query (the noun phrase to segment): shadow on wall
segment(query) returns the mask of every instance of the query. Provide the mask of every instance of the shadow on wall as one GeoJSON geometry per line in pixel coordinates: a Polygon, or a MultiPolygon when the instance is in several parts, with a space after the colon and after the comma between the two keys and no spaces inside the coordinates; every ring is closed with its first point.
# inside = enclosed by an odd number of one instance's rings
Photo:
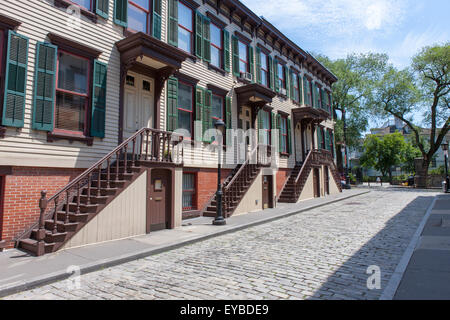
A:
{"type": "MultiPolygon", "coordinates": [[[[408,204],[405,208],[387,222],[382,230],[366,243],[332,274],[320,288],[313,294],[312,299],[346,299],[377,300],[381,296],[398,264],[417,229],[418,224],[417,220],[421,221],[423,216],[434,197],[432,196],[419,196],[408,204]],[[375,270],[380,270],[379,287],[376,280],[377,275],[375,270]],[[370,285],[373,289],[368,289],[368,280],[370,276],[370,285]],[[371,273],[367,273],[369,268],[371,273]]],[[[349,230],[341,234],[342,237],[351,236],[353,231],[349,230]]]]}

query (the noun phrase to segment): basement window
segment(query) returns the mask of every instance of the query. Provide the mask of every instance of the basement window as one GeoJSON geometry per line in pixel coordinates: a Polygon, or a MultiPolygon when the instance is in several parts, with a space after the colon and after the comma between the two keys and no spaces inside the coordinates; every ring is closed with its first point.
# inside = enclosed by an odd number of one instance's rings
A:
{"type": "Polygon", "coordinates": [[[183,179],[182,186],[183,186],[182,193],[182,210],[185,211],[195,210],[196,209],[195,202],[196,190],[195,186],[196,182],[196,177],[194,173],[183,173],[183,179]]]}

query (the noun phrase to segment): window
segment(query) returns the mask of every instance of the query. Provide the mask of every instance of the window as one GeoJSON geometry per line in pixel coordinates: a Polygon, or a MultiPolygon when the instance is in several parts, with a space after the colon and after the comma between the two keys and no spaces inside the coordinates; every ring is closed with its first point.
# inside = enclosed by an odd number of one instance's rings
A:
{"type": "Polygon", "coordinates": [[[308,104],[311,106],[313,106],[313,101],[312,94],[313,90],[312,81],[308,80],[307,84],[308,88],[308,104]]]}
{"type": "Polygon", "coordinates": [[[224,105],[224,101],[223,97],[213,94],[212,97],[212,109],[211,116],[212,114],[213,123],[214,125],[215,120],[219,120],[218,119],[224,120],[224,111],[223,113],[224,105]]]}
{"type": "Polygon", "coordinates": [[[280,129],[281,133],[280,131],[281,142],[280,140],[281,147],[280,145],[280,151],[283,153],[288,153],[288,140],[287,117],[285,116],[281,116],[280,129]]]}
{"type": "Polygon", "coordinates": [[[282,66],[279,62],[277,66],[278,70],[278,75],[279,87],[282,88],[286,89],[286,84],[284,71],[283,64],[282,66]]]}
{"type": "Polygon", "coordinates": [[[266,145],[270,145],[271,139],[271,114],[270,112],[265,110],[261,110],[261,125],[262,125],[261,129],[264,130],[263,135],[263,139],[262,144],[266,145]]]}
{"type": "MultiPolygon", "coordinates": [[[[0,28],[0,84],[2,83],[5,76],[5,72],[3,68],[4,68],[3,63],[3,54],[5,43],[5,32],[4,30],[0,28]]],[[[3,92],[0,92],[0,107],[3,103],[3,92]]]]}
{"type": "Polygon", "coordinates": [[[219,68],[222,68],[222,56],[223,56],[222,52],[223,48],[222,31],[221,29],[212,23],[211,23],[210,27],[211,35],[211,64],[219,68]]]}
{"type": "Polygon", "coordinates": [[[265,53],[261,52],[261,84],[265,86],[269,86],[269,80],[268,82],[269,77],[268,58],[268,57],[265,53]]]}
{"type": "Polygon", "coordinates": [[[189,53],[193,52],[192,51],[193,27],[193,11],[181,2],[178,2],[178,48],[179,48],[189,53]]]}
{"type": "Polygon", "coordinates": [[[241,73],[245,73],[248,72],[248,46],[242,42],[240,40],[239,42],[239,70],[241,73]]]}
{"type": "Polygon", "coordinates": [[[299,102],[299,86],[298,75],[295,73],[292,74],[292,78],[293,84],[292,84],[294,91],[293,89],[292,96],[293,100],[299,102]]]}
{"type": "Polygon", "coordinates": [[[319,130],[321,131],[321,142],[320,140],[321,145],[321,149],[328,149],[328,146],[326,146],[326,135],[325,137],[326,132],[322,126],[319,130]]]}
{"type": "Polygon", "coordinates": [[[90,68],[90,60],[85,58],[70,54],[60,50],[58,57],[58,76],[56,92],[55,124],[55,128],[83,134],[86,134],[86,122],[89,98],[90,68]]]}
{"type": "Polygon", "coordinates": [[[139,32],[150,33],[150,29],[151,23],[150,25],[151,13],[151,0],[128,0],[128,27],[133,30],[139,32]]]}
{"type": "Polygon", "coordinates": [[[92,0],[71,0],[69,1],[80,6],[87,9],[87,10],[91,11],[92,9],[92,0]]]}
{"type": "Polygon", "coordinates": [[[193,173],[183,173],[183,179],[182,183],[183,187],[182,192],[182,209],[183,211],[192,210],[196,209],[195,204],[195,194],[196,196],[195,187],[195,174],[193,173]]]}
{"type": "Polygon", "coordinates": [[[178,128],[187,130],[192,137],[193,117],[193,97],[194,91],[193,86],[179,81],[178,86],[178,128]]]}

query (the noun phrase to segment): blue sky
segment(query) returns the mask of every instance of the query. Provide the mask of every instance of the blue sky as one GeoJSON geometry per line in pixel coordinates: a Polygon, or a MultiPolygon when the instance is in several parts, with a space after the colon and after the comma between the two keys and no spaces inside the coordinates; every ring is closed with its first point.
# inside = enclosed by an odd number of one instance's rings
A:
{"type": "Polygon", "coordinates": [[[257,14],[263,16],[306,51],[324,54],[332,58],[341,58],[352,52],[374,52],[387,53],[390,57],[392,63],[400,68],[406,67],[409,63],[412,56],[420,50],[423,46],[450,41],[450,0],[294,0],[263,1],[259,0],[243,0],[244,4],[257,14]]]}

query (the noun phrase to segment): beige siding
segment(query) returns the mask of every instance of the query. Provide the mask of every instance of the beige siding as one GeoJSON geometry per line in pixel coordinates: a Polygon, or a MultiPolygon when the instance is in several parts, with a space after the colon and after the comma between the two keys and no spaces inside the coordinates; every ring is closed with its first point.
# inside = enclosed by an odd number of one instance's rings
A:
{"type": "Polygon", "coordinates": [[[63,249],[65,249],[103,242],[126,238],[146,234],[146,206],[147,174],[146,170],[143,174],[106,207],[95,217],[64,245],[63,249]]]}
{"type": "Polygon", "coordinates": [[[241,200],[239,204],[234,213],[234,215],[237,215],[260,210],[262,209],[262,170],[260,172],[252,184],[249,188],[247,192],[241,200]]]}

